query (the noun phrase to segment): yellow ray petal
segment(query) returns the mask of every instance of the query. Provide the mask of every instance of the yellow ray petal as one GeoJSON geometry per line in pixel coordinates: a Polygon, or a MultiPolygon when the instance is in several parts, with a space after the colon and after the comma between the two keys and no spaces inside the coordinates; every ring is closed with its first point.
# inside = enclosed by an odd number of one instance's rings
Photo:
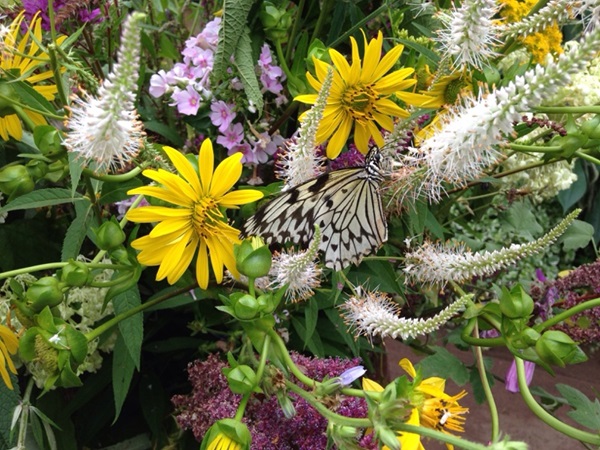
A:
{"type": "Polygon", "coordinates": [[[186,157],[177,150],[171,147],[164,146],[163,149],[177,170],[182,176],[192,187],[198,197],[202,192],[199,177],[194,167],[186,158],[186,157]]]}
{"type": "Polygon", "coordinates": [[[210,139],[205,139],[202,144],[200,149],[198,163],[199,167],[200,179],[204,195],[210,192],[214,166],[214,155],[212,143],[210,139]]]}

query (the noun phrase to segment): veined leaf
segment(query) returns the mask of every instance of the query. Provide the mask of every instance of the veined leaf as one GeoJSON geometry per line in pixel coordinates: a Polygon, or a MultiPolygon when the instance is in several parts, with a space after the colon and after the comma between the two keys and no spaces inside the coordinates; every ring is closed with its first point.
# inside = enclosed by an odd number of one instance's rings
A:
{"type": "Polygon", "coordinates": [[[245,92],[249,101],[256,106],[257,111],[260,113],[263,108],[263,97],[259,86],[258,81],[254,67],[254,61],[252,55],[251,40],[249,35],[250,31],[248,27],[244,27],[244,31],[239,38],[235,53],[234,63],[238,71],[239,75],[244,87],[245,92]]]}
{"type": "Polygon", "coordinates": [[[70,190],[61,188],[49,188],[36,190],[18,197],[0,209],[0,214],[6,212],[17,210],[36,208],[80,201],[86,200],[84,197],[77,193],[73,196],[70,190]]]}

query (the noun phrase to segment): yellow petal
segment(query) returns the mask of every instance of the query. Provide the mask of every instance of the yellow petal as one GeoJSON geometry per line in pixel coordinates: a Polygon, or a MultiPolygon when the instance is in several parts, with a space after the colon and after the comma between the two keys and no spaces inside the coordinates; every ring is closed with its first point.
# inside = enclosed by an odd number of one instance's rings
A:
{"type": "Polygon", "coordinates": [[[201,239],[196,262],[196,278],[200,288],[202,289],[206,289],[208,285],[209,279],[208,259],[206,242],[201,239]]]}
{"type": "Polygon", "coordinates": [[[18,347],[18,338],[11,329],[4,325],[0,324],[0,342],[4,342],[9,353],[16,354],[18,347]]]}
{"type": "MultiPolygon", "coordinates": [[[[399,438],[399,442],[400,440],[402,450],[419,450],[423,447],[420,441],[420,435],[415,433],[411,433],[401,432],[399,438]]],[[[406,423],[412,425],[419,425],[419,412],[415,407],[411,412],[410,416],[406,423]]]]}
{"type": "Polygon", "coordinates": [[[156,170],[146,170],[141,173],[148,178],[161,184],[175,195],[182,197],[182,201],[186,198],[192,205],[197,199],[197,195],[191,186],[182,178],[172,173],[166,171],[162,169],[156,170]]]}
{"type": "Polygon", "coordinates": [[[378,383],[377,382],[363,376],[362,381],[362,388],[364,391],[381,392],[385,389],[378,383]]]}
{"type": "Polygon", "coordinates": [[[357,148],[361,153],[366,155],[369,150],[369,145],[370,139],[372,135],[368,126],[358,123],[357,122],[355,129],[354,138],[354,142],[357,148]]]}
{"type": "Polygon", "coordinates": [[[171,234],[176,236],[188,232],[193,226],[191,219],[192,218],[186,217],[182,218],[174,218],[166,219],[157,224],[152,230],[149,235],[154,238],[155,237],[163,236],[171,234]]]}
{"type": "Polygon", "coordinates": [[[9,389],[13,390],[13,386],[9,375],[5,365],[5,358],[1,351],[0,354],[0,376],[1,376],[4,383],[9,389]]]}
{"type": "Polygon", "coordinates": [[[308,94],[304,95],[300,95],[294,98],[294,101],[296,101],[307,104],[314,104],[316,101],[318,97],[316,94],[308,94]]]}
{"type": "Polygon", "coordinates": [[[403,45],[397,45],[385,54],[377,66],[373,74],[373,80],[378,80],[388,72],[394,65],[398,60],[403,50],[403,45]]]}
{"type": "Polygon", "coordinates": [[[262,192],[252,189],[244,189],[226,193],[219,202],[219,205],[228,208],[233,208],[239,205],[250,203],[258,200],[264,197],[264,195],[262,192]]]}
{"type": "Polygon", "coordinates": [[[237,152],[228,157],[221,162],[215,170],[212,183],[209,192],[212,197],[218,199],[223,196],[226,192],[230,190],[239,179],[242,172],[242,165],[241,160],[243,156],[242,152],[237,152]]]}
{"type": "Polygon", "coordinates": [[[351,70],[350,66],[344,56],[340,53],[334,49],[329,49],[329,53],[332,61],[340,75],[344,79],[349,81],[351,77],[351,70]]]}
{"type": "Polygon", "coordinates": [[[192,207],[193,202],[186,196],[179,196],[172,192],[164,188],[156,186],[143,186],[141,187],[135,188],[128,191],[127,194],[132,195],[143,195],[153,197],[175,205],[181,206],[188,209],[192,207]]]}
{"type": "Polygon", "coordinates": [[[432,98],[425,95],[422,95],[409,92],[396,92],[395,95],[406,103],[415,106],[426,106],[431,99],[432,98]]]}
{"type": "Polygon", "coordinates": [[[383,39],[381,31],[379,31],[377,38],[372,39],[366,47],[364,54],[364,61],[360,78],[363,83],[371,83],[375,79],[373,75],[378,67],[380,61],[383,39]]]}
{"type": "Polygon", "coordinates": [[[214,155],[212,143],[210,139],[205,139],[202,144],[200,150],[198,163],[199,167],[200,179],[204,195],[210,192],[214,166],[214,155]]]}
{"type": "Polygon", "coordinates": [[[191,186],[199,197],[202,191],[199,178],[194,166],[190,163],[182,153],[172,147],[164,146],[163,149],[179,173],[191,186]]]}
{"type": "Polygon", "coordinates": [[[146,206],[142,207],[136,208],[127,212],[126,217],[129,220],[135,222],[149,223],[156,222],[175,217],[191,217],[192,213],[190,209],[173,208],[158,206],[146,206]]]}
{"type": "Polygon", "coordinates": [[[413,378],[417,377],[416,376],[416,372],[413,365],[412,364],[407,358],[403,358],[399,363],[400,367],[406,372],[413,378]]]}
{"type": "Polygon", "coordinates": [[[331,138],[327,146],[326,152],[329,159],[334,159],[338,156],[346,142],[352,128],[353,122],[351,118],[347,115],[342,121],[340,125],[331,138]]]}

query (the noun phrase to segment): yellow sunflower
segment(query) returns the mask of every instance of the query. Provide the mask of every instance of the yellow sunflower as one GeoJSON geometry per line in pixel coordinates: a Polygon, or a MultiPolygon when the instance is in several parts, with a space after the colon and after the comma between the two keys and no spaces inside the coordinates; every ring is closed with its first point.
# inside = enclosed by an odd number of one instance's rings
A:
{"type": "MultiPolygon", "coordinates": [[[[415,380],[417,375],[413,365],[407,358],[403,358],[399,364],[417,383],[410,398],[413,408],[406,424],[421,426],[449,433],[449,431],[464,432],[463,426],[465,421],[464,414],[468,413],[468,408],[460,406],[458,401],[466,395],[466,391],[462,391],[453,397],[445,393],[445,379],[433,376],[423,380],[415,380]]],[[[425,450],[421,442],[420,435],[413,433],[403,433],[397,436],[403,450],[425,450]]],[[[363,378],[363,390],[381,392],[385,389],[374,381],[363,378]]],[[[450,444],[445,444],[449,450],[455,448],[450,444]]],[[[382,447],[389,450],[387,446],[382,447]]]]}
{"type": "Polygon", "coordinates": [[[242,174],[242,153],[236,153],[223,160],[214,171],[214,156],[212,142],[207,138],[201,145],[197,167],[178,151],[170,147],[163,148],[179,174],[174,174],[164,170],[145,170],[143,174],[162,186],[145,186],[128,191],[129,195],[138,194],[151,196],[173,205],[171,206],[147,206],[130,210],[125,217],[134,222],[158,223],[148,235],[132,241],[132,246],[140,251],[137,258],[141,264],[152,266],[159,265],[157,280],[167,279],[173,285],[184,273],[196,253],[196,279],[203,290],[208,286],[209,274],[209,257],[217,283],[222,282],[224,265],[234,276],[238,276],[232,246],[239,242],[239,231],[229,225],[223,211],[224,208],[236,208],[240,205],[253,202],[263,197],[263,193],[251,189],[229,192],[242,174]]]}
{"type": "MultiPolygon", "coordinates": [[[[383,36],[381,32],[368,43],[365,36],[365,45],[364,62],[360,58],[356,41],[351,36],[352,56],[352,65],[348,63],[343,55],[333,49],[328,50],[333,64],[333,81],[316,138],[319,144],[329,139],[327,147],[327,155],[331,160],[339,155],[351,132],[354,127],[354,144],[365,155],[368,151],[371,137],[379,147],[384,144],[380,128],[392,131],[395,117],[408,117],[409,113],[393,101],[394,96],[408,105],[422,106],[430,97],[403,91],[417,83],[415,79],[405,79],[414,72],[414,68],[403,68],[386,75],[398,60],[403,50],[403,45],[397,45],[381,58],[383,36]]],[[[319,91],[325,79],[330,65],[324,62],[314,59],[316,78],[307,72],[308,81],[315,90],[319,91]]],[[[316,93],[297,96],[295,100],[308,104],[314,104],[317,98],[316,93]]]]}
{"type": "Polygon", "coordinates": [[[12,390],[13,386],[9,375],[8,370],[14,374],[17,373],[16,369],[10,355],[16,354],[18,347],[18,339],[11,329],[4,325],[0,324],[0,376],[7,387],[12,390]]]}
{"type": "MultiPolygon", "coordinates": [[[[0,102],[5,105],[0,111],[0,137],[4,140],[8,140],[9,136],[21,141],[23,131],[20,119],[10,105],[11,99],[5,97],[13,89],[3,89],[2,84],[7,83],[15,77],[28,83],[47,100],[53,100],[57,92],[57,87],[53,84],[35,85],[38,83],[52,78],[54,74],[51,70],[35,73],[37,68],[49,62],[49,56],[36,44],[42,40],[41,18],[35,17],[32,21],[27,31],[19,41],[21,25],[24,18],[22,11],[11,23],[2,43],[2,48],[0,66],[0,102]],[[10,76],[6,76],[10,70],[10,76]]],[[[34,111],[23,108],[23,112],[35,126],[47,124],[44,116],[34,111]]],[[[60,43],[67,37],[62,35],[56,42],[60,43]]]]}

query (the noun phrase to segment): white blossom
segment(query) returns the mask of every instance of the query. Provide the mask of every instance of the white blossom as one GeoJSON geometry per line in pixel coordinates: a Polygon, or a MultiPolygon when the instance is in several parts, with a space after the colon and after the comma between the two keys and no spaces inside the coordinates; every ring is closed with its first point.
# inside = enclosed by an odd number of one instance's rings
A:
{"type": "Polygon", "coordinates": [[[357,336],[363,335],[370,336],[391,337],[395,339],[399,336],[403,339],[415,338],[421,335],[432,333],[441,327],[457,313],[462,310],[468,301],[472,298],[471,294],[461,297],[436,315],[428,319],[418,318],[407,318],[399,316],[400,310],[399,306],[384,293],[375,291],[352,297],[339,308],[343,311],[343,318],[357,336]]]}
{"type": "Polygon", "coordinates": [[[97,98],[84,93],[83,98],[75,98],[67,125],[69,129],[65,144],[69,151],[74,152],[88,164],[95,160],[95,171],[102,172],[122,168],[138,154],[144,134],[134,104],[137,87],[141,41],[139,37],[140,25],[145,16],[141,13],[132,13],[125,23],[118,56],[118,63],[99,88],[97,98]]]}
{"type": "Polygon", "coordinates": [[[513,38],[518,37],[524,37],[541,31],[554,23],[563,23],[572,16],[573,11],[572,6],[574,1],[570,0],[550,0],[546,5],[535,14],[524,18],[520,21],[508,24],[502,32],[504,36],[513,38]]]}
{"type": "Polygon", "coordinates": [[[499,250],[474,253],[461,244],[454,244],[444,245],[427,242],[405,255],[405,272],[410,280],[415,282],[435,284],[444,284],[449,281],[459,282],[465,282],[476,276],[487,276],[524,258],[540,252],[558,239],[575,219],[581,210],[576,210],[571,213],[549,232],[540,238],[531,242],[523,244],[513,244],[499,250]]]}

